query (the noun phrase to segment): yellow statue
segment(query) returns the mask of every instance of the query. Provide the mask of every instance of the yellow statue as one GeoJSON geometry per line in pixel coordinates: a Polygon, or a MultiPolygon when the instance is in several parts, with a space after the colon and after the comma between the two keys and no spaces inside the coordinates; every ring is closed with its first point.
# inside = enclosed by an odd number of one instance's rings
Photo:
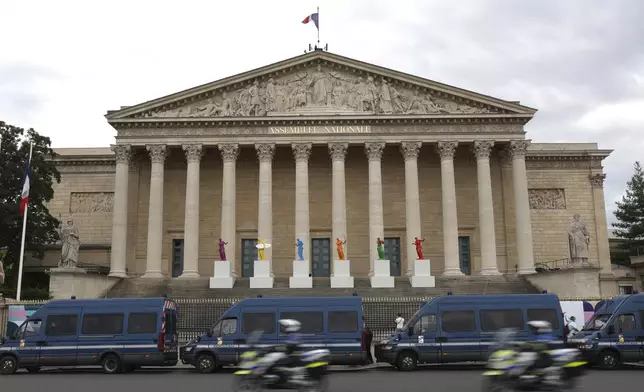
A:
{"type": "Polygon", "coordinates": [[[345,260],[345,256],[343,248],[343,245],[346,244],[346,240],[344,241],[340,240],[340,238],[336,238],[336,247],[338,256],[338,260],[345,260]]]}
{"type": "Polygon", "coordinates": [[[265,259],[264,248],[265,250],[265,242],[258,238],[257,240],[257,244],[259,259],[262,261],[266,260],[265,259]]]}

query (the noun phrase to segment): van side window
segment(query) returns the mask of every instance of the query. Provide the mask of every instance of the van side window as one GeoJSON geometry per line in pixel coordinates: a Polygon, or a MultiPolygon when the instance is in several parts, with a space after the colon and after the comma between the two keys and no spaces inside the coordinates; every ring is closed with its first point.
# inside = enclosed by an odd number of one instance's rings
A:
{"type": "Polygon", "coordinates": [[[24,339],[32,337],[36,337],[39,336],[42,324],[41,320],[30,320],[22,325],[19,330],[16,334],[16,339],[24,339]]]}
{"type": "Polygon", "coordinates": [[[77,331],[78,323],[78,316],[75,314],[70,314],[66,315],[51,315],[47,316],[46,328],[45,331],[47,336],[67,336],[76,335],[77,331]]]}
{"type": "Polygon", "coordinates": [[[493,332],[508,328],[520,330],[524,330],[524,322],[522,309],[509,309],[507,310],[480,310],[480,316],[481,330],[485,332],[493,332]]]}
{"type": "Polygon", "coordinates": [[[299,321],[301,324],[301,328],[299,333],[307,334],[322,333],[323,331],[323,312],[282,312],[280,315],[280,319],[291,319],[299,321]]]}
{"type": "Polygon", "coordinates": [[[616,325],[616,331],[619,333],[624,333],[632,331],[636,329],[636,322],[634,314],[623,314],[618,317],[616,325]]]}
{"type": "Polygon", "coordinates": [[[429,315],[426,315],[419,319],[414,326],[413,333],[417,336],[423,335],[428,332],[436,332],[437,327],[436,316],[433,314],[429,315]]]}
{"type": "Polygon", "coordinates": [[[528,309],[527,312],[528,321],[545,321],[549,322],[554,330],[559,329],[559,316],[555,309],[528,309]]]}
{"type": "Polygon", "coordinates": [[[339,333],[350,332],[356,332],[359,330],[358,323],[358,313],[354,311],[329,311],[328,314],[328,328],[329,332],[335,332],[339,333]]]}
{"type": "Polygon", "coordinates": [[[275,313],[243,313],[242,318],[242,333],[246,334],[251,333],[255,331],[263,331],[264,334],[271,334],[275,333],[275,328],[276,318],[275,313]]]}
{"type": "Polygon", "coordinates": [[[81,335],[117,335],[122,334],[123,328],[124,314],[84,314],[82,320],[81,335]]]}
{"type": "Polygon", "coordinates": [[[441,311],[442,329],[445,332],[471,332],[476,331],[475,315],[473,311],[446,311],[442,312],[441,311]]]}
{"type": "Polygon", "coordinates": [[[155,334],[157,331],[157,323],[158,317],[157,313],[130,313],[128,320],[128,334],[155,334]]]}

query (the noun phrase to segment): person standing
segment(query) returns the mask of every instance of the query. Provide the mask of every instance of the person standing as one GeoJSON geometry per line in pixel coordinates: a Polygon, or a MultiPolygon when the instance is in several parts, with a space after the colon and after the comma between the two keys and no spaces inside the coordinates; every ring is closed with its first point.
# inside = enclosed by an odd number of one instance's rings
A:
{"type": "Polygon", "coordinates": [[[570,338],[580,331],[579,330],[576,324],[576,317],[574,316],[569,317],[571,318],[565,317],[566,324],[568,331],[567,338],[570,338]]]}
{"type": "Polygon", "coordinates": [[[401,332],[404,326],[405,320],[402,316],[400,312],[399,314],[398,312],[397,317],[395,320],[396,326],[396,332],[401,332]]]}
{"type": "Polygon", "coordinates": [[[373,356],[372,351],[372,347],[373,333],[368,326],[365,325],[364,329],[365,337],[365,347],[367,352],[367,356],[368,364],[370,365],[375,363],[376,362],[373,356]]]}

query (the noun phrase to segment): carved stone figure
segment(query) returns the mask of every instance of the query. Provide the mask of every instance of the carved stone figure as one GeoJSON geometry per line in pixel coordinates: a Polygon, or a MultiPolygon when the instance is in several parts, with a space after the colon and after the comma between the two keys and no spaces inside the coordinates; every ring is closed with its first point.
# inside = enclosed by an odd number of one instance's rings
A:
{"type": "Polygon", "coordinates": [[[566,209],[565,194],[564,189],[528,189],[529,203],[531,209],[566,209]]]}
{"type": "Polygon", "coordinates": [[[575,214],[573,218],[574,219],[569,228],[568,234],[571,262],[573,264],[588,263],[590,236],[585,224],[580,221],[580,214],[575,214]]]}
{"type": "Polygon", "coordinates": [[[225,261],[227,260],[226,256],[226,252],[225,247],[228,243],[223,241],[220,237],[218,240],[218,246],[219,256],[221,261],[225,261]]]}
{"type": "Polygon", "coordinates": [[[0,285],[4,284],[5,280],[4,261],[8,252],[8,247],[4,246],[5,247],[0,248],[0,285]]]}
{"type": "Polygon", "coordinates": [[[273,78],[270,78],[267,83],[265,88],[266,96],[266,110],[270,112],[276,111],[277,107],[276,108],[277,89],[274,83],[273,78]]]}
{"type": "Polygon", "coordinates": [[[377,251],[379,260],[383,260],[385,259],[384,248],[384,242],[382,239],[378,237],[377,240],[377,251]]]}
{"type": "Polygon", "coordinates": [[[70,207],[70,213],[87,213],[91,214],[96,213],[107,213],[112,212],[113,208],[114,194],[111,192],[74,192],[71,194],[70,207]]]}
{"type": "Polygon", "coordinates": [[[420,239],[419,237],[415,237],[415,241],[413,243],[415,246],[417,254],[418,260],[424,260],[424,256],[422,244],[425,240],[426,239],[420,239]]]}
{"type": "Polygon", "coordinates": [[[338,258],[338,260],[345,260],[345,255],[343,247],[346,243],[346,240],[342,241],[340,238],[336,238],[336,247],[338,258]]]}
{"type": "Polygon", "coordinates": [[[298,238],[295,245],[297,248],[297,252],[299,261],[304,261],[304,244],[302,240],[298,238]]]}
{"type": "Polygon", "coordinates": [[[389,87],[385,79],[382,79],[380,90],[378,98],[379,98],[379,108],[381,112],[385,114],[389,114],[393,113],[393,109],[391,96],[390,92],[389,87]]]}
{"type": "Polygon", "coordinates": [[[326,105],[331,103],[330,98],[331,93],[330,86],[330,82],[325,72],[323,72],[321,67],[322,66],[318,65],[313,73],[312,73],[309,87],[311,88],[311,104],[318,106],[326,105]]]}
{"type": "Polygon", "coordinates": [[[63,268],[76,268],[78,262],[78,258],[80,245],[80,241],[78,229],[75,226],[72,218],[69,218],[65,226],[61,224],[57,230],[61,241],[62,246],[61,255],[58,267],[63,268]]]}

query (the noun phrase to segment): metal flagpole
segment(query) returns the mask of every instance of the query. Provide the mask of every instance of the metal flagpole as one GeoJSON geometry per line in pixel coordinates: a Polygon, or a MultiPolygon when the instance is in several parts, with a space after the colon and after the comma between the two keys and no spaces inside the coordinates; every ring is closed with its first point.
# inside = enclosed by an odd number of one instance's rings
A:
{"type": "Polygon", "coordinates": [[[319,30],[320,20],[319,7],[317,7],[317,15],[318,20],[317,33],[317,39],[318,47],[320,44],[320,28],[319,30]]]}
{"type": "MultiPolygon", "coordinates": [[[[21,297],[21,290],[23,270],[26,233],[27,216],[28,214],[29,202],[26,203],[23,219],[22,236],[20,256],[19,263],[19,272],[17,288],[16,300],[20,301],[21,297]]],[[[28,162],[29,167],[32,156],[33,148],[33,143],[31,141],[28,162]]],[[[26,173],[27,177],[30,173],[26,173]]],[[[31,168],[28,170],[31,172],[31,168]]],[[[30,181],[30,186],[31,184],[31,178],[30,181]]]]}

